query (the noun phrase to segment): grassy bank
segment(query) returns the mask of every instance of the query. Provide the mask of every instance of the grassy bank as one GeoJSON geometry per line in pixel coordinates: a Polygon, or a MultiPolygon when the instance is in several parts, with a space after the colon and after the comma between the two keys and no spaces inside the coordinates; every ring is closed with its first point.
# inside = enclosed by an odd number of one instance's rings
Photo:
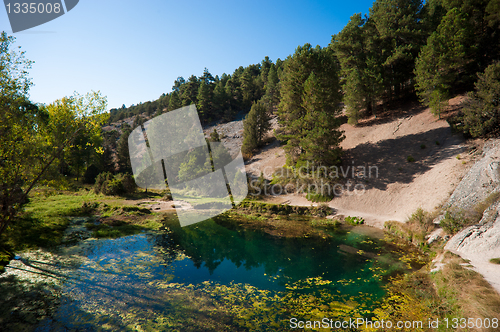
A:
{"type": "Polygon", "coordinates": [[[0,237],[0,271],[3,271],[4,267],[13,258],[15,253],[31,249],[46,248],[52,248],[65,243],[74,241],[74,237],[68,236],[67,231],[75,217],[85,217],[87,221],[85,225],[91,237],[117,237],[134,234],[149,229],[158,229],[161,225],[158,215],[144,208],[133,205],[142,199],[151,198],[159,199],[163,197],[159,194],[139,192],[126,197],[98,195],[85,189],[79,191],[52,191],[36,192],[30,197],[30,201],[22,212],[0,237]]]}

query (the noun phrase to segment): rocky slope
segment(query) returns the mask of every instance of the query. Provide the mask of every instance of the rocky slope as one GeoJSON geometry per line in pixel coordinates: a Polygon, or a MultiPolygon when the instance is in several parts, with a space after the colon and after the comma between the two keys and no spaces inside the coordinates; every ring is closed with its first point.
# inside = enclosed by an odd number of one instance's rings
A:
{"type": "MultiPolygon", "coordinates": [[[[500,258],[500,201],[497,201],[485,210],[481,219],[478,224],[466,228],[455,235],[447,242],[445,249],[459,255],[465,259],[470,260],[476,271],[482,274],[499,293],[500,291],[500,265],[489,262],[493,258],[500,258]]],[[[484,202],[493,192],[500,192],[500,140],[490,140],[485,144],[482,157],[473,166],[457,187],[447,203],[447,208],[455,208],[463,210],[472,209],[479,203],[484,202]]]]}

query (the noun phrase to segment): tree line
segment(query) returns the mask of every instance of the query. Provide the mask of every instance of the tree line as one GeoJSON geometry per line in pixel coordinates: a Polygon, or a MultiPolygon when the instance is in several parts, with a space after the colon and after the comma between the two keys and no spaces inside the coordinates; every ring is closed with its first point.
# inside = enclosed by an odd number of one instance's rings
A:
{"type": "Polygon", "coordinates": [[[500,34],[500,0],[429,0],[424,3],[419,0],[376,0],[367,15],[355,14],[341,32],[333,36],[329,47],[333,49],[339,62],[342,87],[349,123],[356,124],[363,110],[376,114],[388,102],[417,94],[422,103],[429,106],[438,117],[445,108],[447,101],[453,94],[472,90],[480,72],[499,60],[500,34]]]}
{"type": "Polygon", "coordinates": [[[192,104],[196,105],[202,124],[210,123],[216,120],[232,121],[240,111],[248,112],[252,103],[267,95],[268,100],[277,102],[277,93],[278,75],[282,71],[283,63],[279,58],[274,64],[267,56],[258,64],[253,64],[246,67],[240,66],[231,74],[224,73],[220,76],[213,76],[206,67],[201,76],[191,75],[187,80],[179,76],[174,82],[171,92],[162,94],[157,100],[151,101],[128,107],[123,106],[118,109],[110,109],[109,123],[141,114],[151,117],[192,104]]]}

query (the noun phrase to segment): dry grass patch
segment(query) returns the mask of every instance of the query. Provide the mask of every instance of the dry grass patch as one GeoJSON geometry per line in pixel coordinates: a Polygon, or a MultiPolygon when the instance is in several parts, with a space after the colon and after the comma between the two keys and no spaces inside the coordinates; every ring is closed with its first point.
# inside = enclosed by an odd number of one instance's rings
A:
{"type": "MultiPolygon", "coordinates": [[[[444,262],[446,263],[441,270],[432,276],[436,286],[437,292],[442,301],[443,305],[447,310],[445,317],[453,318],[458,317],[491,319],[500,317],[500,296],[484,278],[478,273],[466,267],[467,261],[452,253],[446,251],[444,262]]],[[[498,329],[475,329],[475,331],[495,331],[498,329]]],[[[466,329],[458,329],[455,331],[466,331],[466,329]]]]}

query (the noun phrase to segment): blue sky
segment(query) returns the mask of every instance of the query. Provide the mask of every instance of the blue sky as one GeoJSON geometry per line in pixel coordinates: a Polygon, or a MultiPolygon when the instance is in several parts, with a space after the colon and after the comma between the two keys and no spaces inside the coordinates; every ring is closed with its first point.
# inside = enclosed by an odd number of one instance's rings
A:
{"type": "MultiPolygon", "coordinates": [[[[118,107],[156,99],[163,93],[169,93],[174,81],[179,75],[187,78],[193,74],[200,76],[206,66],[214,76],[232,72],[238,67],[260,62],[267,55],[274,61],[278,58],[284,59],[293,52],[298,45],[309,43],[313,45],[327,46],[333,34],[338,33],[354,13],[367,13],[372,4],[373,0],[347,1],[187,1],[150,0],[142,1],[94,0],[81,0],[73,10],[52,21],[31,29],[13,34],[16,39],[15,45],[26,51],[26,58],[35,61],[30,72],[34,85],[29,93],[33,102],[49,103],[77,91],[82,94],[92,90],[99,90],[108,97],[109,108],[118,107]]],[[[0,29],[12,34],[4,6],[0,11],[0,29]]]]}

